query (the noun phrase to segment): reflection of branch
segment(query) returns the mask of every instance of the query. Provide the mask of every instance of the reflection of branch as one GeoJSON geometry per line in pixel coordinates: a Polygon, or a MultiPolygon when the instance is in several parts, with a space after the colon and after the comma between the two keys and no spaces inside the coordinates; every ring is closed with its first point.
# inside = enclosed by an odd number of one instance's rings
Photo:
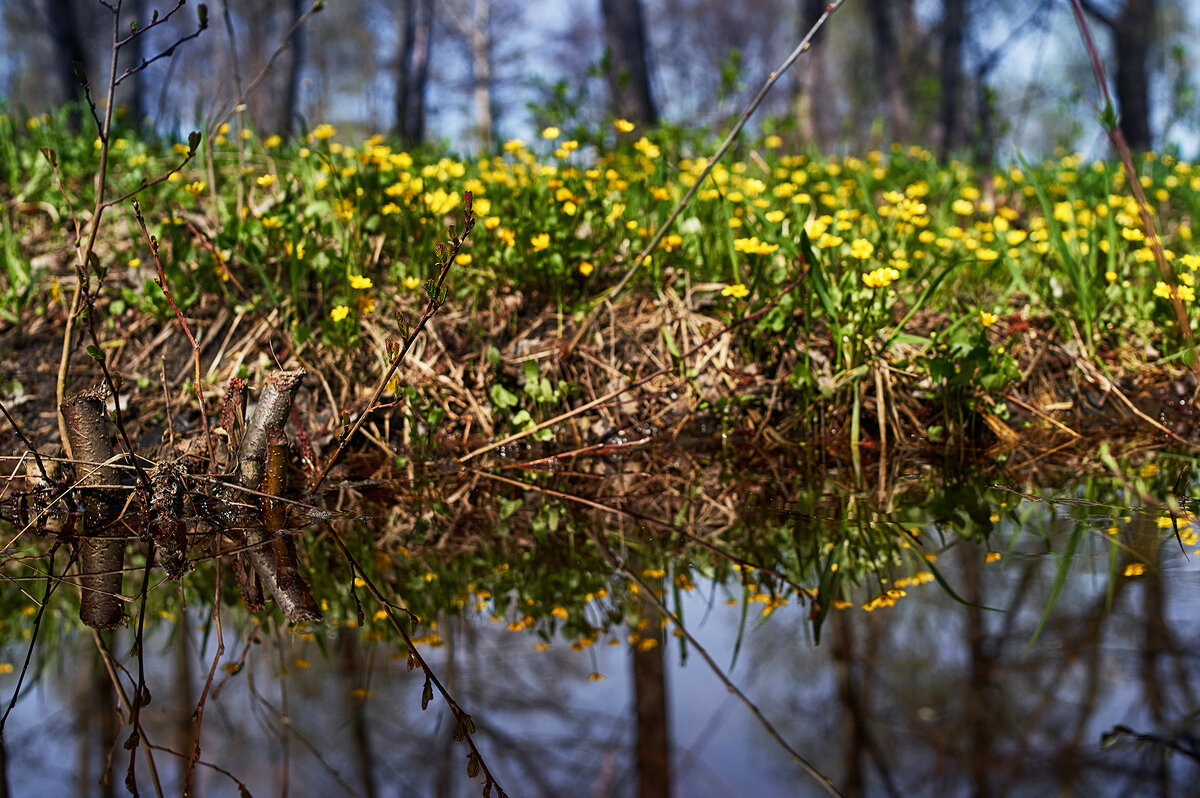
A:
{"type": "Polygon", "coordinates": [[[1177,752],[1190,759],[1200,763],[1200,750],[1195,739],[1190,736],[1178,739],[1172,739],[1149,733],[1139,733],[1124,725],[1118,725],[1101,735],[1101,744],[1106,747],[1114,744],[1122,737],[1131,737],[1139,743],[1150,743],[1177,752]],[[1186,740],[1186,745],[1180,740],[1186,740]]]}
{"type": "Polygon", "coordinates": [[[549,496],[578,503],[604,512],[627,518],[640,524],[666,530],[683,537],[716,555],[746,569],[751,569],[771,576],[792,587],[801,601],[808,596],[807,590],[788,578],[784,573],[769,567],[756,564],[724,550],[712,543],[676,525],[648,516],[601,503],[587,498],[555,490],[544,486],[523,482],[483,471],[472,469],[471,473],[530,491],[539,492],[549,496]]]}
{"type": "Polygon", "coordinates": [[[737,696],[773,739],[830,795],[841,796],[831,779],[820,772],[788,743],[758,708],[729,678],[706,650],[683,625],[680,619],[663,604],[642,579],[623,566],[604,541],[593,531],[589,530],[589,535],[602,555],[612,568],[638,587],[640,592],[646,595],[661,614],[672,622],[679,631],[697,651],[726,688],[737,696]]]}
{"type": "MultiPolygon", "coordinates": [[[[393,628],[402,636],[409,653],[409,671],[418,666],[424,671],[426,682],[422,696],[422,709],[426,708],[432,696],[432,687],[436,687],[455,719],[454,741],[465,741],[470,751],[469,763],[467,772],[470,779],[474,779],[477,774],[482,773],[484,780],[484,794],[490,794],[490,788],[495,786],[498,798],[506,798],[506,794],[486,764],[472,737],[476,727],[470,715],[460,707],[437,676],[432,671],[393,611],[394,604],[386,599],[372,581],[331,524],[321,520],[324,527],[348,561],[352,569],[362,580],[369,593],[379,602],[393,628]]],[[[415,621],[416,615],[405,609],[410,618],[415,621]]]]}

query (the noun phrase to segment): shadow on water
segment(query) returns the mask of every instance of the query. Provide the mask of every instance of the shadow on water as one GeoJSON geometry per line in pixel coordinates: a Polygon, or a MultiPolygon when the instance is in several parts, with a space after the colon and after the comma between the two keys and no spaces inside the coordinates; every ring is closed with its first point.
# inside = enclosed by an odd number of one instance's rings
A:
{"type": "Polygon", "coordinates": [[[33,638],[31,668],[5,726],[7,781],[12,794],[120,794],[131,756],[139,792],[180,794],[195,747],[194,794],[417,796],[479,794],[462,725],[427,675],[451,695],[484,766],[511,796],[958,795],[1186,795],[1198,776],[1200,538],[1194,514],[1200,490],[1196,459],[1167,450],[1133,448],[1117,459],[1101,446],[1102,473],[1084,473],[1067,460],[1017,484],[1001,467],[916,461],[873,464],[858,472],[793,449],[763,450],[744,439],[713,446],[612,446],[558,461],[514,449],[484,470],[353,459],[315,510],[292,504],[292,520],[272,524],[264,548],[300,554],[297,575],[311,591],[314,618],[292,625],[276,605],[247,609],[247,570],[240,586],[230,570],[247,533],[203,512],[187,517],[190,570],[178,583],[147,567],[145,544],[128,540],[123,594],[135,624],[103,633],[79,627],[79,579],[71,576],[39,615],[47,574],[63,574],[67,559],[53,530],[17,536],[6,553],[1,684],[11,695],[33,638]],[[131,734],[130,703],[143,683],[138,735],[131,734]]]}

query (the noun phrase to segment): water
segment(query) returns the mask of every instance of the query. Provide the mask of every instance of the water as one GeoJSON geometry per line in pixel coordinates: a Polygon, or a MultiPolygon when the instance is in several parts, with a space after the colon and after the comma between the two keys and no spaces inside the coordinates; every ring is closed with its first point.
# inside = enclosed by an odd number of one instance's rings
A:
{"type": "MultiPolygon", "coordinates": [[[[406,601],[422,618],[416,647],[476,726],[475,743],[499,784],[512,796],[638,796],[637,733],[666,720],[670,796],[828,795],[785,748],[794,751],[845,795],[1187,795],[1199,774],[1200,555],[1188,508],[1197,470],[1189,457],[1145,452],[1120,465],[1120,476],[1079,476],[1050,488],[958,479],[958,473],[921,465],[883,492],[835,469],[783,486],[760,470],[721,466],[735,480],[708,482],[685,530],[708,544],[612,514],[584,514],[535,490],[495,495],[520,507],[496,522],[493,539],[464,541],[438,524],[408,524],[404,539],[363,499],[376,524],[352,545],[382,593],[406,601]],[[682,622],[686,638],[668,621],[663,642],[638,655],[661,615],[643,589],[662,584],[664,605],[682,622]],[[1178,540],[1167,509],[1173,495],[1180,504],[1178,540]],[[731,566],[729,556],[779,573],[731,566]],[[743,497],[730,517],[722,498],[743,497]],[[809,591],[828,607],[823,618],[809,591]],[[653,708],[660,689],[666,710],[653,708]]],[[[312,555],[307,573],[326,606],[326,624],[288,631],[278,613],[247,614],[231,593],[221,614],[225,643],[201,729],[202,761],[224,768],[254,795],[458,796],[479,794],[483,782],[466,778],[468,747],[452,740],[454,720],[439,694],[422,710],[423,671],[409,670],[405,647],[362,585],[354,589],[366,622],[358,629],[349,571],[334,558],[312,555]]],[[[112,708],[117,704],[89,634],[46,636],[37,648],[43,671],[17,705],[4,734],[13,795],[105,794],[97,782],[110,749],[115,794],[122,794],[129,754],[112,708]]],[[[216,650],[216,636],[201,597],[212,588],[198,568],[187,612],[167,582],[152,590],[145,679],[154,699],[141,715],[164,794],[179,794],[184,770],[176,753],[191,750],[193,714],[216,650]]],[[[196,771],[197,795],[237,795],[236,781],[201,764],[196,771]]],[[[134,676],[122,677],[127,693],[137,673],[130,630],[123,630],[111,648],[134,676]]],[[[139,753],[138,790],[154,795],[152,777],[139,753]]],[[[303,533],[315,551],[329,542],[319,528],[303,533]]],[[[24,647],[10,643],[5,660],[19,667],[24,647]]],[[[657,494],[622,506],[643,514],[657,494]]],[[[6,696],[16,683],[14,673],[0,677],[6,696]]],[[[652,517],[671,521],[679,507],[652,517]]],[[[572,478],[554,475],[556,491],[572,478]]]]}

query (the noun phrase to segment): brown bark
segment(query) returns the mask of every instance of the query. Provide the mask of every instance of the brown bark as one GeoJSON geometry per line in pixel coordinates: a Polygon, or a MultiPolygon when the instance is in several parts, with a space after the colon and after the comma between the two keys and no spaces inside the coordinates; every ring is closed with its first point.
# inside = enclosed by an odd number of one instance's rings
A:
{"type": "Polygon", "coordinates": [[[641,126],[648,126],[657,123],[657,112],[651,93],[646,56],[646,36],[640,0],[601,0],[608,62],[608,80],[616,114],[641,126]]]}
{"type": "Polygon", "coordinates": [[[68,397],[60,406],[74,457],[84,508],[80,537],[81,598],[80,617],[84,623],[96,629],[114,629],[124,624],[125,618],[121,597],[122,575],[125,542],[122,537],[111,537],[111,525],[120,509],[119,471],[110,461],[114,456],[114,436],[105,413],[104,401],[108,392],[98,388],[85,390],[68,397]]]}
{"type": "MultiPolygon", "coordinates": [[[[261,604],[261,593],[256,592],[252,576],[244,566],[246,561],[291,623],[320,619],[321,612],[300,572],[294,545],[290,537],[273,534],[266,524],[280,519],[270,504],[264,503],[261,516],[249,510],[241,512],[233,525],[242,531],[231,533],[246,544],[238,580],[248,605],[261,604]]],[[[279,447],[280,435],[305,372],[297,370],[272,373],[267,379],[241,445],[238,457],[240,482],[243,487],[259,490],[267,473],[267,489],[273,487],[282,492],[287,446],[279,447]],[[275,450],[271,466],[267,467],[268,451],[275,450]]],[[[244,497],[233,496],[230,502],[247,507],[244,497]]]]}

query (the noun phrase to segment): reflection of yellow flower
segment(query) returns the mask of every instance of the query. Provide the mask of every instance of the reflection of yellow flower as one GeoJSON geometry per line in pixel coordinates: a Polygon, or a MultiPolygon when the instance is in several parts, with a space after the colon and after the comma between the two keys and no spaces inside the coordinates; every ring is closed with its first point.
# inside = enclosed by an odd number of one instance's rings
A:
{"type": "Polygon", "coordinates": [[[1129,563],[1124,570],[1124,576],[1129,577],[1136,577],[1144,574],[1146,566],[1142,563],[1129,563]]]}
{"type": "Polygon", "coordinates": [[[741,283],[726,285],[722,291],[722,296],[727,296],[739,299],[746,297],[749,293],[748,287],[741,283]]]}
{"type": "Polygon", "coordinates": [[[349,315],[350,311],[349,307],[345,305],[340,305],[333,308],[330,313],[331,320],[335,322],[341,322],[349,315]]]}
{"type": "Polygon", "coordinates": [[[360,275],[351,275],[350,280],[350,287],[357,290],[363,290],[371,288],[373,284],[371,279],[360,275]]]}
{"type": "Polygon", "coordinates": [[[985,563],[989,563],[988,564],[996,562],[1002,559],[1001,553],[994,551],[988,551],[985,556],[985,563]]]}

